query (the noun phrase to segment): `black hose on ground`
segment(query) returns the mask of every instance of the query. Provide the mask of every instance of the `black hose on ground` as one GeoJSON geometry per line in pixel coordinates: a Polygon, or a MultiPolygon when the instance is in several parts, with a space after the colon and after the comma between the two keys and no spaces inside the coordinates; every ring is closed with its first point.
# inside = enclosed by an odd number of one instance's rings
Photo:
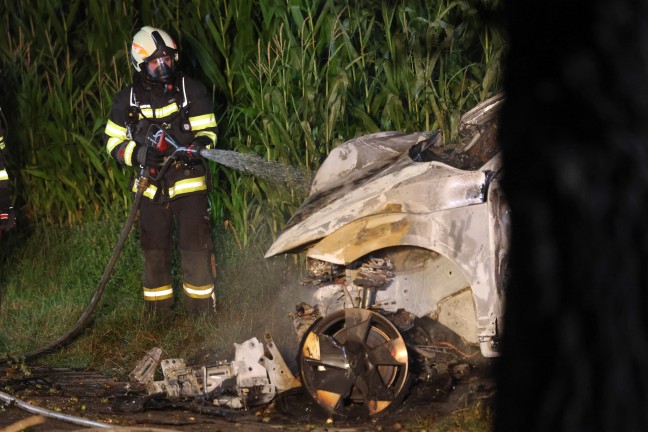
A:
{"type": "MultiPolygon", "coordinates": [[[[176,161],[176,155],[185,152],[186,148],[182,147],[178,147],[171,156],[168,157],[160,169],[155,173],[150,169],[146,175],[140,175],[137,184],[137,188],[132,207],[118,240],[113,250],[112,255],[95,292],[88,306],[84,312],[74,325],[63,335],[54,341],[23,356],[24,360],[33,359],[44,354],[52,352],[57,349],[62,347],[73,340],[80,332],[90,320],[101,298],[123,248],[138,213],[143,194],[148,187],[151,180],[159,180],[170,166],[176,161]]],[[[0,357],[0,363],[6,362],[10,359],[6,357],[0,357]]]]}
{"type": "Polygon", "coordinates": [[[111,257],[90,303],[84,312],[74,325],[63,335],[54,341],[25,355],[24,360],[32,359],[60,348],[73,340],[90,320],[101,298],[123,248],[138,213],[143,194],[149,183],[147,177],[141,177],[138,182],[138,186],[130,212],[119,238],[115,246],[111,257]]]}
{"type": "Polygon", "coordinates": [[[23,400],[17,398],[7,393],[0,391],[0,399],[6,403],[12,405],[14,405],[23,410],[28,412],[57,420],[63,421],[88,427],[105,428],[113,428],[113,425],[101,422],[93,421],[79,417],[63,414],[33,405],[23,400]]]}

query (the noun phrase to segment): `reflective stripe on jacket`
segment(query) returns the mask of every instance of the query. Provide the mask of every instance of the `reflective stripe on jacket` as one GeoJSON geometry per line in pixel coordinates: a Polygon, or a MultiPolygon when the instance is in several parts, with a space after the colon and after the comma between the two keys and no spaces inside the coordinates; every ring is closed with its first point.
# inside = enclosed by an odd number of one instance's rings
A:
{"type": "MultiPolygon", "coordinates": [[[[151,144],[151,126],[163,130],[181,147],[188,147],[197,139],[208,148],[214,148],[217,140],[217,123],[213,110],[213,106],[204,86],[191,78],[180,76],[172,90],[162,88],[147,88],[139,81],[119,92],[114,99],[112,111],[104,131],[104,140],[106,151],[122,166],[138,166],[134,160],[139,146],[151,144]]],[[[144,196],[163,202],[189,194],[206,193],[209,182],[207,178],[209,173],[201,161],[195,160],[190,163],[183,164],[179,162],[172,166],[159,181],[152,181],[144,196]]],[[[174,148],[168,148],[164,153],[167,157],[173,152],[174,148]]],[[[132,189],[136,190],[137,184],[132,189]]]]}

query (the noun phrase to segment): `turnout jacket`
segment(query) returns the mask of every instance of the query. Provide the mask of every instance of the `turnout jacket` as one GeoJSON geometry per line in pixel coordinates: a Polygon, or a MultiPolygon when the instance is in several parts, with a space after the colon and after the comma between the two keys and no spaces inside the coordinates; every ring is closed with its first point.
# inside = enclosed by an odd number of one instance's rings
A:
{"type": "MultiPolygon", "coordinates": [[[[217,140],[217,125],[211,102],[203,85],[197,81],[180,74],[174,84],[162,85],[150,87],[137,75],[133,85],[125,88],[115,95],[110,116],[105,128],[103,139],[107,152],[122,166],[132,166],[134,148],[139,145],[155,145],[154,133],[162,130],[174,140],[178,146],[189,147],[195,140],[208,148],[213,148],[217,140]]],[[[206,194],[208,187],[208,170],[201,159],[178,161],[169,168],[160,180],[151,182],[144,196],[157,202],[165,202],[191,194],[206,194]]],[[[170,146],[163,152],[166,157],[173,152],[174,148],[170,146]]],[[[137,180],[132,188],[135,192],[137,185],[137,180]]]]}

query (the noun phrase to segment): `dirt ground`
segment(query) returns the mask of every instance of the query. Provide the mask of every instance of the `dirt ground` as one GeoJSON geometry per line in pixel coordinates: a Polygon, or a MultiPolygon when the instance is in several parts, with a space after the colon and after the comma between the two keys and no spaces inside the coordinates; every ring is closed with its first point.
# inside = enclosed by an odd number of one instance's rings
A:
{"type": "MultiPolygon", "coordinates": [[[[247,410],[223,409],[198,400],[178,401],[150,397],[134,383],[118,381],[95,372],[44,368],[32,369],[30,376],[15,374],[9,368],[0,372],[0,392],[20,400],[15,403],[0,402],[0,430],[39,414],[20,409],[21,401],[52,413],[105,424],[104,428],[110,427],[124,431],[233,431],[252,432],[273,430],[296,431],[362,431],[421,430],[422,426],[479,402],[490,405],[493,401],[494,385],[490,367],[481,366],[472,370],[470,378],[460,381],[441,376],[436,382],[415,383],[404,403],[392,412],[376,419],[330,418],[299,389],[281,393],[270,404],[260,408],[247,410]]],[[[44,423],[30,427],[30,431],[80,431],[104,429],[92,424],[73,423],[46,417],[44,423]]]]}
{"type": "MultiPolygon", "coordinates": [[[[257,409],[241,410],[224,409],[200,400],[171,401],[163,398],[151,397],[136,383],[117,380],[94,371],[79,371],[68,369],[30,368],[28,376],[0,364],[0,432],[17,431],[26,428],[11,428],[19,422],[33,418],[36,414],[19,407],[24,402],[37,409],[47,410],[47,414],[60,415],[79,420],[77,423],[46,417],[43,423],[29,427],[28,431],[45,432],[101,430],[108,428],[124,431],[152,431],[251,432],[276,430],[317,432],[368,431],[422,431],[458,411],[480,404],[491,407],[494,402],[495,384],[491,365],[488,361],[475,364],[469,374],[458,381],[449,374],[439,375],[435,380],[415,382],[404,402],[388,413],[373,419],[347,418],[331,418],[299,388],[279,394],[270,404],[257,409]],[[18,399],[15,403],[5,401],[5,396],[18,399]],[[84,421],[99,423],[101,427],[81,423],[84,421]]],[[[482,138],[470,150],[470,156],[483,163],[494,155],[495,147],[496,124],[486,130],[482,125],[482,138]]]]}

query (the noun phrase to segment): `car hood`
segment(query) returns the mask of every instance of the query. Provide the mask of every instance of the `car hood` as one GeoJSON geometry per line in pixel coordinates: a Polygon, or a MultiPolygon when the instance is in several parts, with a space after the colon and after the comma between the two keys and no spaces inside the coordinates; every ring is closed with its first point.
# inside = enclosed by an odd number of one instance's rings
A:
{"type": "Polygon", "coordinates": [[[314,180],[308,197],[287,224],[266,253],[266,257],[289,252],[297,252],[353,221],[370,215],[390,213],[422,214],[484,202],[488,174],[497,165],[493,160],[476,171],[461,170],[441,161],[415,162],[409,154],[413,146],[432,145],[440,139],[438,132],[401,133],[397,132],[382,132],[353,139],[335,148],[320,167],[314,180]]]}

